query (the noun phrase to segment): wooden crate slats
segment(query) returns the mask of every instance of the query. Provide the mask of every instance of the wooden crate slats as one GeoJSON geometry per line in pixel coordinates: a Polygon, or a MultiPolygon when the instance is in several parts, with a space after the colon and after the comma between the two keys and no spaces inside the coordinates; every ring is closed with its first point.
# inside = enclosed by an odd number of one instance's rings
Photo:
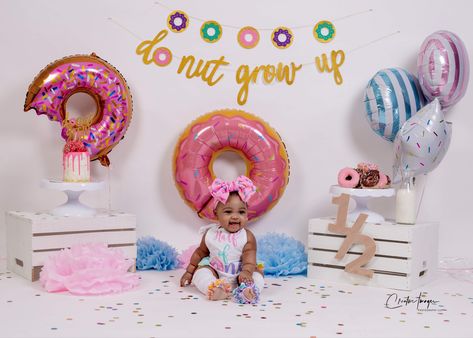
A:
{"type": "Polygon", "coordinates": [[[361,229],[362,233],[375,239],[376,247],[375,255],[365,267],[373,270],[374,274],[372,278],[349,273],[344,270],[346,265],[361,255],[365,246],[357,244],[351,246],[345,256],[340,260],[334,258],[346,236],[333,233],[328,230],[328,223],[335,223],[335,218],[318,218],[309,220],[308,233],[308,277],[328,281],[391,288],[403,290],[412,290],[434,279],[438,263],[438,223],[424,223],[413,225],[401,225],[389,221],[381,223],[365,223],[361,229]]]}
{"type": "MultiPolygon", "coordinates": [[[[38,280],[42,266],[47,258],[53,253],[76,244],[96,242],[106,243],[110,247],[116,247],[123,251],[125,258],[135,261],[137,255],[136,240],[136,216],[131,214],[119,212],[104,213],[91,217],[59,217],[50,215],[46,213],[22,212],[15,211],[6,213],[7,235],[7,265],[10,270],[32,281],[38,280]]],[[[134,262],[131,271],[136,271],[134,262]]]]}

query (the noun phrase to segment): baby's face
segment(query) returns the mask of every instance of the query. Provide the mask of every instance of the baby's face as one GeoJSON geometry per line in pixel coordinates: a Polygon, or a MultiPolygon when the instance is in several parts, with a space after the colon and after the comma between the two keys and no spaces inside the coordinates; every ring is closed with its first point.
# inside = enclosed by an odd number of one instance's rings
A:
{"type": "Polygon", "coordinates": [[[225,204],[219,203],[216,209],[216,215],[220,225],[226,230],[231,233],[236,232],[245,227],[248,221],[248,212],[246,204],[242,201],[238,195],[231,194],[225,204]]]}

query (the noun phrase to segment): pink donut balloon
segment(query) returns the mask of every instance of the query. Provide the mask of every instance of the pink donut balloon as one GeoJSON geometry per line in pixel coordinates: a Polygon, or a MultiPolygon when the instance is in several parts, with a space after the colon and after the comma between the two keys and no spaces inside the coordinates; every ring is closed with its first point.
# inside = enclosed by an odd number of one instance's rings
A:
{"type": "Polygon", "coordinates": [[[229,151],[237,152],[245,161],[247,166],[247,175],[257,187],[257,192],[248,200],[249,212],[249,220],[254,220],[272,208],[278,201],[282,195],[288,182],[289,174],[289,162],[285,146],[276,131],[258,117],[238,110],[221,110],[201,116],[189,125],[180,137],[175,149],[173,165],[174,176],[176,185],[182,197],[191,208],[197,212],[200,217],[215,220],[213,209],[213,198],[210,194],[208,187],[215,178],[212,168],[213,162],[222,152],[229,151]]]}
{"type": "Polygon", "coordinates": [[[81,140],[88,149],[92,160],[99,159],[102,164],[108,166],[110,162],[106,156],[112,149],[124,136],[132,117],[132,99],[126,82],[122,75],[112,65],[95,55],[96,54],[70,56],[54,61],[41,71],[29,86],[24,107],[25,112],[33,108],[38,115],[46,114],[50,120],[57,121],[63,125],[62,133],[63,139],[67,138],[67,130],[64,122],[69,121],[65,110],[67,101],[72,95],[78,92],[83,92],[90,95],[96,102],[97,110],[88,127],[88,132],[81,136],[81,140]]]}
{"type": "Polygon", "coordinates": [[[447,31],[437,31],[426,38],[421,46],[417,61],[417,66],[419,82],[422,90],[426,97],[431,101],[435,98],[439,98],[442,108],[446,109],[457,103],[464,95],[468,86],[469,76],[469,60],[467,51],[461,39],[454,33],[447,31]]]}

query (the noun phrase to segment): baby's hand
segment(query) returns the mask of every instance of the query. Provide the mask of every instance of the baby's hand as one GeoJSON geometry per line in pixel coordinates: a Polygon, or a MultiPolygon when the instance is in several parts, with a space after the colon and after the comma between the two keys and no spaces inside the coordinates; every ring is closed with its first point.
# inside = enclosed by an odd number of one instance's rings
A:
{"type": "Polygon", "coordinates": [[[189,284],[191,284],[192,278],[193,275],[190,273],[186,271],[181,278],[180,282],[180,286],[183,287],[184,287],[189,284]]]}
{"type": "Polygon", "coordinates": [[[238,277],[238,281],[240,284],[243,283],[247,284],[249,283],[253,283],[253,280],[252,275],[250,272],[246,271],[241,271],[241,272],[238,277]]]}

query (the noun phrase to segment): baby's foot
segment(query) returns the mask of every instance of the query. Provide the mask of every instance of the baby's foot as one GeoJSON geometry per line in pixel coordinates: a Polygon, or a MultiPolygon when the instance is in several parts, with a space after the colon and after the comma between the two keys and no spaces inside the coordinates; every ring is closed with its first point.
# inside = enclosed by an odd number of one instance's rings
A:
{"type": "Polygon", "coordinates": [[[241,283],[238,287],[233,290],[232,295],[233,293],[233,298],[237,303],[244,304],[254,304],[258,303],[259,299],[260,292],[258,288],[253,283],[249,283],[248,285],[244,283],[241,283]]]}
{"type": "Polygon", "coordinates": [[[209,290],[208,296],[210,300],[215,300],[213,301],[228,299],[229,297],[229,293],[224,290],[225,289],[218,287],[220,288],[216,288],[213,290],[209,290]]]}
{"type": "Polygon", "coordinates": [[[252,287],[246,287],[242,292],[245,298],[246,298],[249,303],[252,303],[256,297],[256,295],[252,287]]]}
{"type": "Polygon", "coordinates": [[[218,300],[222,300],[227,299],[230,297],[231,293],[231,285],[223,280],[222,279],[218,279],[209,285],[208,290],[208,298],[215,301],[218,300]]]}

